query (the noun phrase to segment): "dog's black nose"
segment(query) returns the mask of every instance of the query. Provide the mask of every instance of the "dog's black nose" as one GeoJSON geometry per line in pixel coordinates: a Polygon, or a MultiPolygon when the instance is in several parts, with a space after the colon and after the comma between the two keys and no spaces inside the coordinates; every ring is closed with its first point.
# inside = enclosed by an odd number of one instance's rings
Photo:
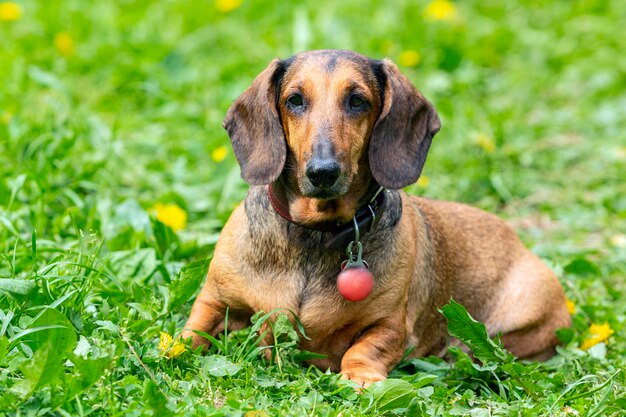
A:
{"type": "Polygon", "coordinates": [[[335,160],[329,159],[325,159],[323,160],[316,160],[310,161],[307,165],[306,172],[305,172],[312,185],[316,187],[329,188],[333,186],[337,181],[341,173],[339,164],[335,160]]]}

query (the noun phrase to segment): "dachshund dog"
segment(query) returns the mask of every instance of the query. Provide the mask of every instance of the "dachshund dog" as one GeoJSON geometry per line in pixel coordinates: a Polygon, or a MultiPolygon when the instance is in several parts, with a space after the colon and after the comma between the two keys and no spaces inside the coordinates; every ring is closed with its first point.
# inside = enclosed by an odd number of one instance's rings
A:
{"type": "Polygon", "coordinates": [[[228,309],[228,329],[243,329],[255,312],[286,308],[297,314],[308,337],[301,341],[301,348],[326,355],[309,362],[322,369],[330,369],[363,387],[384,379],[410,347],[412,357],[443,353],[450,342],[444,317],[436,310],[452,298],[465,306],[473,317],[484,322],[490,335],[500,334],[504,346],[521,359],[545,360],[554,354],[557,341],[555,330],[571,325],[563,291],[553,272],[522,244],[513,231],[497,217],[469,206],[406,195],[401,189],[419,178],[433,137],[440,130],[440,120],[434,108],[389,59],[374,60],[350,51],[325,50],[300,53],[286,60],[274,59],[228,110],[224,123],[245,181],[252,184],[244,202],[235,209],[219,237],[206,282],[192,308],[183,336],[192,338],[193,346],[209,344],[196,330],[214,335],[224,330],[224,318],[228,309]],[[358,297],[338,288],[337,281],[346,260],[366,277],[365,284],[355,284],[358,297]]]}

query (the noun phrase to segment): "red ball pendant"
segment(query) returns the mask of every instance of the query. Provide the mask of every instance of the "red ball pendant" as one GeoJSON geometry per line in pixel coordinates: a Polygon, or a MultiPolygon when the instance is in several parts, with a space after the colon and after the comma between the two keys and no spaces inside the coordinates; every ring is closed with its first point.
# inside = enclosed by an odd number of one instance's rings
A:
{"type": "Polygon", "coordinates": [[[346,299],[354,302],[363,300],[369,296],[373,287],[373,275],[368,269],[362,266],[350,267],[346,268],[338,275],[337,282],[338,291],[346,299]]]}

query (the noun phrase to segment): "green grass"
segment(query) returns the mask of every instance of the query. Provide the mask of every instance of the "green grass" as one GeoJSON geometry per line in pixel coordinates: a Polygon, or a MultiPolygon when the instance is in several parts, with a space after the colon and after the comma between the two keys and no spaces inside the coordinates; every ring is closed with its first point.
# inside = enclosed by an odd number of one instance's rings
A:
{"type": "MultiPolygon", "coordinates": [[[[362,2],[321,0],[303,3],[247,1],[229,13],[219,12],[212,1],[45,2],[20,0],[22,15],[17,21],[0,21],[0,415],[200,415],[267,416],[340,415],[619,416],[626,407],[626,339],[623,332],[626,308],[626,103],[626,9],[619,1],[459,1],[457,21],[431,21],[424,18],[425,1],[362,2]],[[257,351],[256,334],[246,330],[229,335],[206,356],[189,351],[171,360],[157,350],[161,331],[175,335],[182,329],[221,227],[246,191],[230,148],[226,160],[215,162],[210,153],[229,142],[220,125],[226,109],[273,57],[316,48],[350,48],[373,57],[398,59],[403,51],[416,50],[421,58],[417,67],[401,67],[438,109],[444,126],[435,139],[424,173],[430,181],[407,188],[412,193],[465,202],[496,213],[512,223],[529,247],[553,266],[576,308],[572,330],[562,332],[563,345],[558,356],[546,364],[519,364],[483,338],[481,366],[456,350],[452,364],[433,358],[405,361],[392,373],[393,378],[360,396],[337,375],[300,365],[295,333],[283,319],[274,324],[276,361],[268,364],[257,351]],[[174,232],[156,220],[150,209],[157,203],[175,203],[187,212],[189,219],[186,229],[174,232]],[[585,351],[578,349],[592,323],[608,323],[615,333],[605,342],[585,351]],[[63,31],[73,39],[75,52],[63,56],[53,39],[63,31]]],[[[475,326],[459,312],[451,323],[450,333],[475,326]]]]}

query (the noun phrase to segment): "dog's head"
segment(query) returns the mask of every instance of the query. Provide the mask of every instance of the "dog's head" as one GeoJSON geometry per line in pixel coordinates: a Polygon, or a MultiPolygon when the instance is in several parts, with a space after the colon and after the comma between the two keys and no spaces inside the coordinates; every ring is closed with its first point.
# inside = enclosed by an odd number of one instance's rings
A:
{"type": "Polygon", "coordinates": [[[390,60],[374,60],[350,51],[323,50],[300,53],[286,60],[275,59],[254,81],[252,85],[231,105],[223,124],[228,132],[245,181],[256,185],[272,183],[284,172],[290,182],[303,197],[327,200],[337,199],[352,191],[357,183],[366,188],[372,177],[381,186],[391,189],[399,189],[416,181],[421,173],[432,138],[440,127],[440,121],[433,107],[414,87],[390,60]]]}

